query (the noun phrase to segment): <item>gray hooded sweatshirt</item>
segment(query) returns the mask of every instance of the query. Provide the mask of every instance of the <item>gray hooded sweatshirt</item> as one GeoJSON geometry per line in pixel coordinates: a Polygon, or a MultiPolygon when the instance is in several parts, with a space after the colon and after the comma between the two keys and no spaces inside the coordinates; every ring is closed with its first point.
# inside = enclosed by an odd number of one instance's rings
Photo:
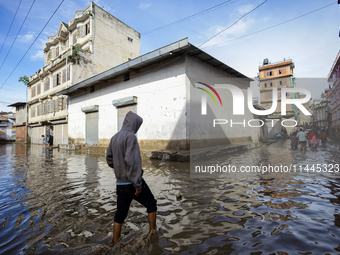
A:
{"type": "Polygon", "coordinates": [[[141,187],[142,183],[142,163],[139,145],[135,134],[138,130],[142,124],[143,120],[140,116],[130,111],[126,115],[121,130],[112,137],[109,145],[107,149],[106,160],[109,166],[114,169],[115,174],[118,182],[122,183],[131,182],[138,191],[141,187]]]}

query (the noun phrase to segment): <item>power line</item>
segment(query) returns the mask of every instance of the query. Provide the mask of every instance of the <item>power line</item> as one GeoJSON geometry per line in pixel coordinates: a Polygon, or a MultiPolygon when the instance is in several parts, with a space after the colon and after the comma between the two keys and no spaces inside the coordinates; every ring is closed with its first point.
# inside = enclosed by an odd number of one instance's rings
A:
{"type": "Polygon", "coordinates": [[[313,13],[317,11],[321,10],[332,5],[336,4],[337,3],[332,3],[309,12],[293,18],[282,22],[274,25],[257,31],[240,37],[234,38],[230,40],[226,41],[216,44],[204,47],[203,48],[203,49],[207,48],[212,47],[223,44],[236,40],[259,33],[270,29],[284,24],[295,20],[313,13]]]}
{"type": "Polygon", "coordinates": [[[21,4],[22,0],[20,0],[20,1],[14,16],[8,31],[3,44],[0,50],[0,55],[1,53],[1,52],[6,41],[9,33],[11,29],[13,23],[17,14],[19,8],[21,4]]]}
{"type": "MultiPolygon", "coordinates": [[[[203,43],[199,46],[197,47],[199,48],[204,44],[219,34],[230,28],[235,25],[235,24],[246,16],[254,11],[266,2],[269,0],[266,0],[260,4],[253,9],[248,12],[242,16],[232,24],[218,33],[209,38],[208,40],[203,43]]],[[[179,59],[183,57],[192,51],[196,51],[194,50],[190,50],[168,62],[161,65],[149,71],[147,71],[142,74],[133,76],[133,78],[136,78],[142,75],[144,75],[148,73],[151,73],[158,69],[162,67],[170,64],[179,59]]],[[[118,81],[123,79],[116,77],[118,78],[114,78],[113,80],[118,81]]]]}
{"type": "Polygon", "coordinates": [[[203,15],[207,13],[223,7],[236,2],[240,0],[237,0],[231,3],[231,0],[227,0],[229,1],[222,2],[222,3],[209,8],[195,14],[191,15],[187,17],[174,22],[168,24],[142,33],[142,35],[146,35],[152,33],[178,24],[193,18],[203,15]]]}
{"type": "Polygon", "coordinates": [[[37,36],[25,53],[18,63],[7,78],[0,88],[1,89],[5,84],[10,77],[16,69],[28,52],[34,44],[50,21],[60,7],[61,5],[64,1],[65,0],[62,0],[59,5],[49,19],[37,36]]]}
{"type": "Polygon", "coordinates": [[[268,1],[269,0],[266,0],[260,4],[253,9],[242,16],[232,24],[219,32],[214,35],[197,47],[199,47],[199,48],[206,43],[212,39],[225,31],[233,26],[246,16],[253,12],[254,11],[268,1]]]}
{"type": "Polygon", "coordinates": [[[34,0],[30,7],[30,8],[27,14],[26,15],[26,16],[17,34],[8,52],[7,53],[5,58],[2,63],[0,67],[0,71],[2,67],[7,58],[7,57],[9,54],[19,34],[29,14],[35,2],[35,0],[34,0]]]}

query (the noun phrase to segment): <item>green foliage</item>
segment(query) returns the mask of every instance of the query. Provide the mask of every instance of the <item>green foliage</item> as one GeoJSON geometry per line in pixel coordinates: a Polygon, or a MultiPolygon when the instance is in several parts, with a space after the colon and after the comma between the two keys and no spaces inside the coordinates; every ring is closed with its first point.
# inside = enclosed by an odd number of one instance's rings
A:
{"type": "Polygon", "coordinates": [[[29,81],[29,78],[25,75],[21,77],[20,77],[18,81],[21,82],[23,82],[26,87],[29,81]]]}
{"type": "Polygon", "coordinates": [[[78,45],[74,47],[73,52],[74,54],[78,53],[81,48],[82,47],[78,45]]]}

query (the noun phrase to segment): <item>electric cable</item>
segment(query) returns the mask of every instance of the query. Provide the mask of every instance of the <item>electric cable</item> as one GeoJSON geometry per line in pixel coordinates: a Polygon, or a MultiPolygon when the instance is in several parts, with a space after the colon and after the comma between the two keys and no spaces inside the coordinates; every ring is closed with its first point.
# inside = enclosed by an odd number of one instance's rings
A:
{"type": "Polygon", "coordinates": [[[337,3],[333,3],[328,5],[327,5],[314,10],[296,17],[293,18],[282,22],[274,25],[257,31],[252,33],[235,38],[216,44],[208,46],[201,48],[203,49],[219,45],[223,44],[236,40],[252,35],[259,33],[284,24],[295,20],[313,13],[317,11],[321,10],[332,5],[336,4],[337,3]]]}
{"type": "Polygon", "coordinates": [[[203,46],[201,45],[203,45],[212,39],[225,31],[233,26],[246,16],[253,12],[254,11],[268,1],[269,0],[266,0],[254,8],[253,9],[242,16],[232,24],[219,32],[214,35],[204,42],[197,47],[199,48],[203,46]]]}
{"type": "Polygon", "coordinates": [[[222,3],[209,8],[195,14],[191,15],[187,17],[174,22],[168,24],[142,33],[143,36],[161,30],[183,22],[196,17],[203,15],[207,13],[223,7],[236,2],[240,0],[237,0],[231,3],[231,0],[227,0],[229,1],[222,2],[222,3]]]}
{"type": "Polygon", "coordinates": [[[32,3],[28,12],[26,15],[26,16],[17,34],[10,48],[7,53],[5,58],[2,63],[0,67],[0,71],[9,54],[19,34],[29,14],[35,2],[35,0],[32,3]]]}
{"type": "Polygon", "coordinates": [[[1,86],[0,89],[4,86],[13,73],[21,62],[31,48],[39,37],[40,35],[48,24],[55,14],[60,7],[61,5],[64,1],[65,0],[62,0],[58,6],[49,19],[37,36],[25,53],[18,63],[12,71],[5,81],[1,86]]]}
{"type": "Polygon", "coordinates": [[[6,41],[9,33],[11,29],[13,23],[17,14],[19,8],[21,4],[22,0],[20,0],[20,1],[14,16],[8,31],[3,44],[0,50],[0,55],[1,53],[1,52],[6,41]]]}

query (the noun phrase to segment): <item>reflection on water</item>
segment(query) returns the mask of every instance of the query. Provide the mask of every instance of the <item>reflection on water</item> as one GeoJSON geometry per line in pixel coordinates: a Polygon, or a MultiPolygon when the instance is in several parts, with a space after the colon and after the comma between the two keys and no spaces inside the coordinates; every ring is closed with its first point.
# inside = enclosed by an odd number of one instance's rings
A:
{"type": "MultiPolygon", "coordinates": [[[[120,254],[124,252],[151,254],[329,254],[340,253],[340,185],[338,172],[268,173],[264,174],[256,173],[240,175],[232,179],[190,179],[189,163],[166,162],[144,159],[144,177],[158,201],[158,232],[152,236],[143,235],[147,227],[147,215],[143,206],[133,202],[122,231],[124,238],[119,247],[112,248],[110,242],[116,203],[114,172],[106,165],[104,156],[81,154],[66,151],[48,150],[40,146],[10,145],[0,145],[0,254],[69,254],[98,252],[98,254],[120,254]]],[[[318,164],[335,164],[340,162],[340,144],[333,141],[315,151],[300,152],[290,150],[288,141],[215,159],[215,163],[240,165],[279,164],[294,164],[298,166],[310,166],[318,164]]]]}

